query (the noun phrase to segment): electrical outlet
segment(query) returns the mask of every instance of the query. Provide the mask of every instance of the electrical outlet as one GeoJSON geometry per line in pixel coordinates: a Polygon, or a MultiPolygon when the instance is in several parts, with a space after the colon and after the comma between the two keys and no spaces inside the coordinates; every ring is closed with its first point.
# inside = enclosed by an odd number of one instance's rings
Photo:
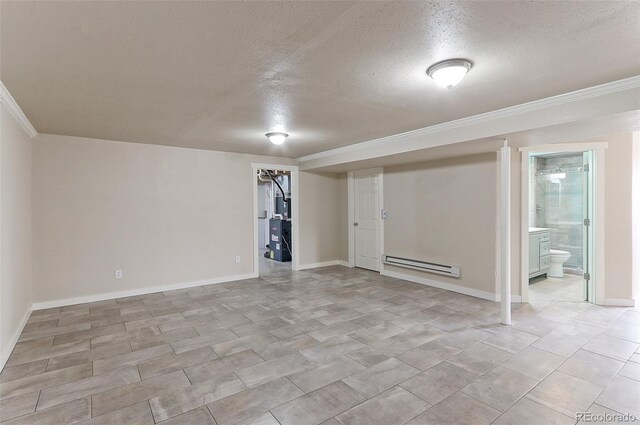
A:
{"type": "Polygon", "coordinates": [[[116,269],[115,272],[115,279],[122,279],[123,277],[123,270],[121,269],[116,269]]]}
{"type": "Polygon", "coordinates": [[[240,263],[240,256],[236,256],[235,258],[235,262],[238,263],[240,263]]]}

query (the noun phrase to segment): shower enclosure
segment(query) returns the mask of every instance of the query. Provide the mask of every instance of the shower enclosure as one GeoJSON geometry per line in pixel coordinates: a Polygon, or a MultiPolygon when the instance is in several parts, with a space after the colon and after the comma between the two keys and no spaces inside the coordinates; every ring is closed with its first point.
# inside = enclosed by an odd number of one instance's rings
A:
{"type": "Polygon", "coordinates": [[[571,256],[564,266],[569,270],[581,271],[583,259],[583,166],[582,154],[578,157],[560,157],[554,158],[534,157],[536,161],[535,186],[535,222],[533,227],[548,228],[550,232],[551,248],[570,252],[571,256]]]}

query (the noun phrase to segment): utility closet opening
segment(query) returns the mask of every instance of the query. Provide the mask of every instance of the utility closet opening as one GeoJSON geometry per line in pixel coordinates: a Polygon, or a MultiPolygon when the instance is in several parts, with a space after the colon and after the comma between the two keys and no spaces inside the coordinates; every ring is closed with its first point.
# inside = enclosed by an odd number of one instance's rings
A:
{"type": "Polygon", "coordinates": [[[293,244],[292,231],[292,180],[290,171],[258,169],[257,174],[258,218],[258,237],[259,275],[271,275],[276,274],[280,271],[290,271],[292,267],[293,244]]]}

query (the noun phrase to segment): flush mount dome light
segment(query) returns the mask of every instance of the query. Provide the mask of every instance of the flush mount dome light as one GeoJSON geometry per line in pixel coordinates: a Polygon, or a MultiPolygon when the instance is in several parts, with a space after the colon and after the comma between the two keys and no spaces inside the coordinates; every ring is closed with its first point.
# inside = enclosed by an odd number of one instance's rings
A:
{"type": "Polygon", "coordinates": [[[471,69],[472,65],[470,61],[463,59],[451,59],[439,62],[432,65],[427,69],[427,73],[435,82],[441,86],[449,89],[461,82],[467,73],[471,69]]]}
{"type": "Polygon", "coordinates": [[[288,133],[278,132],[271,132],[266,134],[266,136],[270,142],[276,145],[280,145],[284,143],[286,138],[288,137],[288,133]]]}

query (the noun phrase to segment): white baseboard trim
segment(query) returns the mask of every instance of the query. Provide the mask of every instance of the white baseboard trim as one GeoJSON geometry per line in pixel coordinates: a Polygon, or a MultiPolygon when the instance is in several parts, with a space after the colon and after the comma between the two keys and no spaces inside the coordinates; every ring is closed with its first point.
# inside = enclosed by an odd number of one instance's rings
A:
{"type": "Polygon", "coordinates": [[[25,313],[18,327],[13,334],[7,344],[3,346],[3,349],[0,355],[0,371],[3,369],[19,338],[22,333],[33,310],[31,306],[25,313]]]}
{"type": "Polygon", "coordinates": [[[334,260],[330,261],[314,263],[311,263],[299,266],[299,270],[303,270],[308,269],[326,267],[339,265],[348,267],[348,263],[344,261],[340,260],[334,260]]]}
{"type": "MultiPolygon", "coordinates": [[[[522,303],[522,297],[519,295],[512,294],[511,297],[511,302],[514,303],[522,303]]],[[[501,301],[501,294],[497,293],[499,294],[496,294],[495,299],[494,301],[499,302],[501,301]]]]}
{"type": "Polygon", "coordinates": [[[621,299],[609,298],[605,298],[604,303],[605,306],[611,306],[630,307],[634,307],[635,305],[635,300],[633,299],[621,299]]]}
{"type": "Polygon", "coordinates": [[[34,303],[31,310],[38,310],[86,303],[139,295],[175,290],[235,281],[249,279],[258,277],[258,273],[243,274],[210,279],[186,282],[154,287],[140,288],[131,290],[112,292],[85,296],[34,303]]]}
{"type": "MultiPolygon", "coordinates": [[[[412,282],[447,290],[454,292],[479,298],[491,301],[499,301],[501,295],[474,289],[448,283],[441,282],[430,279],[407,274],[398,272],[390,271],[385,269],[380,273],[386,276],[406,280],[412,282]]],[[[515,296],[512,296],[514,302],[518,302],[515,296]]]]}

